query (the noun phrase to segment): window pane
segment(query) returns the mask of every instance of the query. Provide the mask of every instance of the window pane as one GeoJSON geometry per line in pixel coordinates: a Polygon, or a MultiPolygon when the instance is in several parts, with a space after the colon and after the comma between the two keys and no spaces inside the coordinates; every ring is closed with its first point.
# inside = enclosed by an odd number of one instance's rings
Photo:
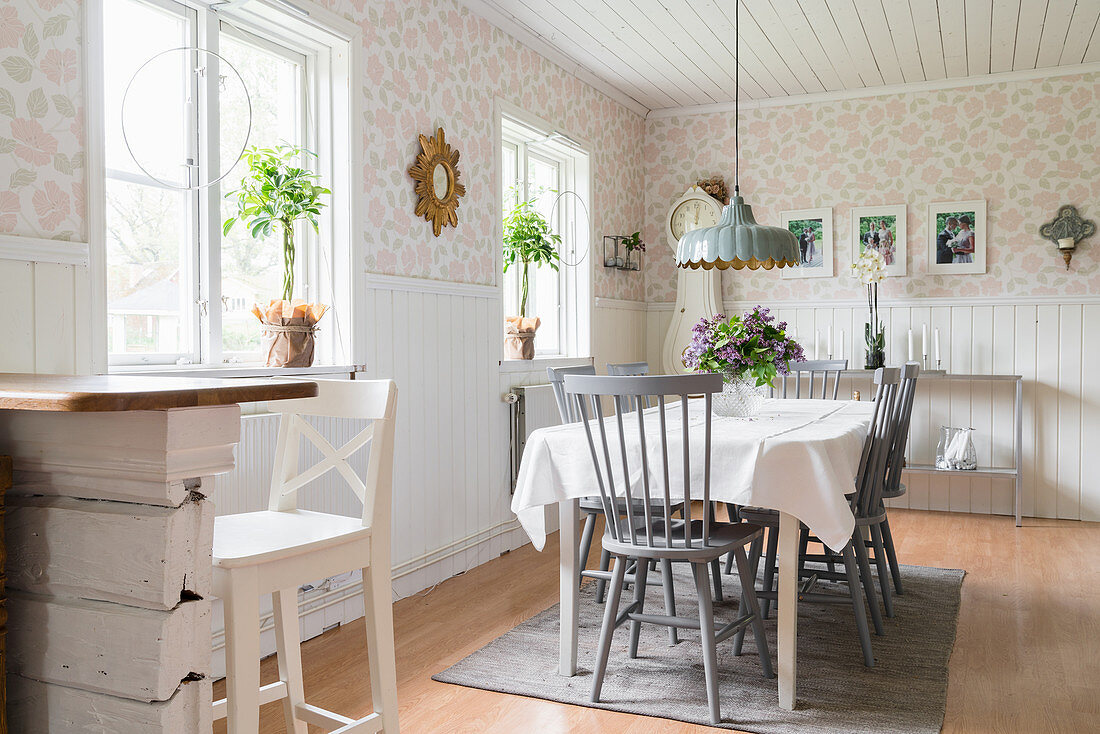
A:
{"type": "Polygon", "coordinates": [[[191,323],[190,252],[191,231],[187,193],[107,179],[106,185],[108,338],[111,354],[144,353],[189,354],[193,351],[191,323]]]}
{"type": "MultiPolygon", "coordinates": [[[[249,312],[254,302],[263,304],[282,295],[282,233],[276,230],[267,239],[252,239],[246,226],[237,225],[222,241],[223,352],[260,352],[260,337],[257,319],[249,312]]],[[[299,124],[302,94],[300,89],[301,65],[271,51],[244,42],[228,34],[221,36],[221,52],[239,72],[249,91],[252,109],[252,126],[248,146],[273,147],[280,143],[300,144],[299,124]]],[[[223,94],[221,98],[221,155],[225,166],[240,154],[242,133],[248,126],[248,109],[242,98],[232,94],[223,94]]],[[[300,275],[305,272],[303,246],[306,234],[303,227],[296,231],[298,274],[295,285],[294,297],[304,297],[306,291],[300,275]]],[[[241,162],[222,183],[223,191],[232,191],[238,188],[247,168],[241,162]]],[[[222,221],[236,214],[236,200],[224,199],[222,205],[222,221]]],[[[316,159],[310,156],[304,164],[316,171],[316,159]]]]}
{"type": "Polygon", "coordinates": [[[187,53],[169,50],[192,45],[190,25],[183,16],[135,0],[112,0],[104,4],[104,83],[106,122],[106,140],[105,157],[107,168],[142,176],[142,170],[133,159],[136,155],[146,173],[172,185],[187,185],[185,161],[188,155],[185,132],[187,112],[195,120],[187,53]]]}
{"type": "MultiPolygon", "coordinates": [[[[536,342],[537,352],[556,354],[561,353],[560,330],[560,313],[559,272],[544,264],[529,275],[534,296],[529,313],[540,317],[542,321],[536,342]]],[[[559,192],[560,168],[559,163],[530,156],[528,162],[528,181],[529,195],[535,202],[535,208],[549,222],[552,232],[561,234],[560,220],[561,206],[555,207],[555,202],[559,192]]]]}

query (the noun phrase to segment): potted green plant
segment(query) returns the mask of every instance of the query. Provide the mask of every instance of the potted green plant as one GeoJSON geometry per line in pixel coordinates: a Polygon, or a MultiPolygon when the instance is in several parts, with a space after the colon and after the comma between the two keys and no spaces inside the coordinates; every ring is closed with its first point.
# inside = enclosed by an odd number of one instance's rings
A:
{"type": "Polygon", "coordinates": [[[551,231],[549,223],[534,207],[534,201],[524,201],[517,204],[503,219],[503,269],[506,274],[510,267],[517,264],[521,266],[519,315],[505,318],[505,357],[509,359],[532,359],[534,355],[534,339],[536,331],[541,322],[538,317],[529,318],[526,313],[529,290],[529,268],[547,265],[556,271],[560,258],[557,248],[562,238],[551,231]]]}
{"type": "Polygon", "coordinates": [[[277,229],[281,232],[284,264],[282,298],[270,300],[266,307],[255,304],[252,310],[261,323],[266,366],[293,367],[309,366],[313,362],[315,325],[329,307],[294,299],[295,223],[305,220],[319,232],[318,217],[325,204],[321,199],[332,192],[318,183],[319,175],[300,166],[303,155],[313,155],[297,146],[280,144],[273,148],[251,147],[244,155],[248,170],[239,188],[226,194],[226,198],[236,199],[237,215],[224,220],[223,234],[227,235],[239,221],[249,228],[250,235],[256,239],[269,237],[277,229]]]}

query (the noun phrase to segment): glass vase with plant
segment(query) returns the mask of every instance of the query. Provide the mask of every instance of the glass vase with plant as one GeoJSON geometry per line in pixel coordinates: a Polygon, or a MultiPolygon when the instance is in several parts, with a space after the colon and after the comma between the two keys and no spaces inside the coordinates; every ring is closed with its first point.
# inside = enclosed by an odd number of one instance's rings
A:
{"type": "Polygon", "coordinates": [[[713,411],[720,415],[747,416],[757,413],[764,400],[765,390],[777,376],[789,374],[789,362],[804,361],[803,347],[786,335],[786,322],[777,323],[767,308],[756,306],[749,312],[727,318],[720,313],[711,319],[703,318],[693,328],[693,339],[682,355],[685,366],[692,371],[722,373],[724,380],[723,393],[714,397],[713,411]]]}
{"type": "Polygon", "coordinates": [[[885,365],[885,328],[879,317],[878,300],[878,284],[887,277],[886,265],[883,256],[877,251],[868,247],[851,266],[853,275],[867,290],[867,301],[869,312],[869,321],[865,325],[866,369],[876,369],[885,365]]]}
{"type": "Polygon", "coordinates": [[[622,240],[622,244],[625,249],[627,254],[625,263],[622,269],[633,270],[640,270],[641,262],[640,254],[646,251],[646,244],[641,240],[640,233],[636,231],[622,240]]]}
{"type": "Polygon", "coordinates": [[[269,237],[277,228],[282,236],[283,272],[282,299],[270,299],[266,306],[254,305],[252,311],[262,324],[261,343],[267,365],[296,367],[312,365],[314,353],[314,334],[317,322],[327,310],[327,306],[293,299],[295,256],[295,224],[304,220],[319,232],[318,217],[325,204],[321,199],[332,192],[318,183],[318,175],[300,165],[303,156],[312,154],[296,146],[281,143],[274,148],[251,147],[243,155],[248,168],[239,188],[226,194],[226,199],[236,199],[237,213],[223,222],[223,234],[227,236],[238,222],[249,228],[250,235],[256,239],[269,237]]]}

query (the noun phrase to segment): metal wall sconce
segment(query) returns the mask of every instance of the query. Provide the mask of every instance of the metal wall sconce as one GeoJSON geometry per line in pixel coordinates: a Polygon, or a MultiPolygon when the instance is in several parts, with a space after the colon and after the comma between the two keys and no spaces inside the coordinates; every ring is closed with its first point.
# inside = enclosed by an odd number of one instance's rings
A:
{"type": "Polygon", "coordinates": [[[1039,235],[1055,243],[1065,262],[1067,271],[1078,242],[1096,233],[1096,224],[1079,216],[1075,207],[1071,205],[1065,205],[1060,207],[1056,216],[1052,221],[1042,225],[1039,229],[1039,235]]]}
{"type": "Polygon", "coordinates": [[[623,270],[636,271],[641,270],[641,254],[643,250],[626,247],[624,242],[631,239],[633,235],[603,235],[603,261],[604,267],[623,270]]]}

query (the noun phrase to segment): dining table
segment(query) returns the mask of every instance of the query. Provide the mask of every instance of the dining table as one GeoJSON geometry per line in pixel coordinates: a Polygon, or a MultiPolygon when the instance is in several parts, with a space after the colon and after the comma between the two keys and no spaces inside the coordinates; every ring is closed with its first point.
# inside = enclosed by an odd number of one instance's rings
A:
{"type": "MultiPolygon", "coordinates": [[[[712,416],[710,501],[775,509],[779,512],[777,628],[778,703],[782,709],[793,710],[796,702],[797,568],[800,522],[833,550],[840,551],[852,538],[855,520],[845,495],[852,492],[873,410],[872,402],[798,399],[768,399],[753,417],[712,416]]],[[[577,673],[579,586],[583,560],[578,553],[579,499],[599,495],[592,458],[583,425],[575,423],[537,429],[526,440],[511,507],[537,550],[544,549],[548,530],[547,508],[557,505],[559,524],[560,638],[558,672],[567,677],[577,673]]],[[[694,459],[705,450],[705,400],[690,398],[688,412],[692,499],[701,498],[704,462],[694,459]]],[[[639,458],[643,442],[634,421],[627,421],[625,432],[632,495],[638,496],[644,486],[639,458]]],[[[664,404],[670,457],[681,455],[681,408],[678,400],[664,404]]],[[[684,499],[683,472],[670,470],[669,491],[673,500],[684,499]]],[[[663,496],[663,480],[651,474],[649,485],[654,497],[663,496]]],[[[661,440],[653,428],[645,433],[645,447],[661,440]]],[[[602,417],[611,430],[615,416],[602,417]]],[[[646,421],[646,426],[659,426],[659,420],[646,421]]]]}

